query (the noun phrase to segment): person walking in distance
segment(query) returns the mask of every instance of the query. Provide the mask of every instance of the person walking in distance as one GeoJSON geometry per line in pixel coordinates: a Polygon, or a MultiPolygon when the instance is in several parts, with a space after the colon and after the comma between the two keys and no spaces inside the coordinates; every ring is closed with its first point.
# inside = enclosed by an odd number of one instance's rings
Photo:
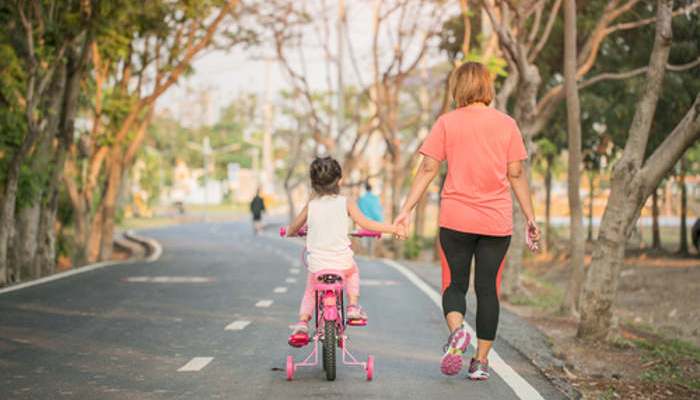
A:
{"type": "MultiPolygon", "coordinates": [[[[365,217],[370,220],[378,222],[384,222],[383,210],[379,196],[378,196],[372,192],[372,187],[368,180],[365,184],[365,192],[358,200],[358,207],[365,217]]],[[[375,239],[367,237],[369,238],[364,238],[365,247],[367,250],[368,255],[373,256],[372,246],[375,239]]]]}
{"type": "Polygon", "coordinates": [[[253,226],[254,234],[257,235],[262,231],[262,213],[266,210],[263,198],[260,195],[260,189],[257,189],[256,193],[250,204],[250,210],[252,214],[253,220],[253,226]]]}

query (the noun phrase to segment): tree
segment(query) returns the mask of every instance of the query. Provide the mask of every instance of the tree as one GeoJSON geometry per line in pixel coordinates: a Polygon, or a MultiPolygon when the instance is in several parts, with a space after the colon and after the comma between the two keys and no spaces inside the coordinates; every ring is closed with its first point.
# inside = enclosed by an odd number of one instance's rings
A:
{"type": "MultiPolygon", "coordinates": [[[[66,139],[72,132],[75,108],[78,95],[78,88],[87,60],[97,18],[101,16],[100,3],[83,1],[44,2],[36,1],[19,1],[12,5],[3,5],[0,14],[8,33],[3,38],[3,48],[11,58],[5,69],[15,70],[20,67],[24,72],[13,74],[20,81],[12,84],[18,90],[13,93],[6,93],[5,102],[15,107],[14,111],[20,110],[24,116],[22,127],[26,129],[26,133],[20,133],[14,146],[9,147],[11,156],[7,163],[7,170],[3,184],[2,207],[0,211],[0,286],[8,281],[8,245],[15,229],[14,220],[17,203],[17,192],[23,165],[33,153],[38,161],[45,164],[47,158],[53,157],[53,163],[63,162],[66,139]],[[47,145],[54,139],[58,139],[58,146],[47,145]]],[[[46,191],[34,194],[43,201],[36,218],[19,220],[27,224],[39,224],[38,228],[30,230],[39,246],[30,251],[28,262],[32,264],[27,269],[34,270],[34,253],[38,248],[39,260],[52,255],[51,242],[57,192],[56,180],[61,172],[54,170],[46,175],[46,191]]],[[[19,279],[19,271],[12,270],[12,279],[19,279]]]]}
{"type": "Polygon", "coordinates": [[[700,92],[696,97],[694,103],[660,145],[645,159],[645,154],[652,124],[664,78],[672,42],[672,1],[658,0],[657,5],[655,39],[646,73],[646,83],[637,104],[628,133],[628,138],[621,157],[613,167],[610,196],[601,223],[598,239],[594,245],[591,265],[586,275],[581,300],[581,319],[578,330],[578,336],[584,338],[604,338],[608,333],[612,315],[612,305],[624,256],[624,244],[634,226],[644,202],[685,151],[700,137],[700,92]]]}
{"type": "MultiPolygon", "coordinates": [[[[520,125],[526,145],[530,144],[550,123],[565,96],[564,85],[561,81],[558,69],[551,68],[552,62],[546,62],[548,57],[561,57],[551,52],[553,48],[560,48],[551,45],[552,32],[558,28],[556,23],[561,0],[547,1],[521,2],[481,0],[480,4],[487,13],[498,36],[501,49],[509,65],[509,75],[499,92],[497,104],[510,104],[509,98],[513,95],[513,115],[520,125]],[[551,10],[545,19],[545,10],[551,10]]],[[[608,37],[614,33],[621,33],[655,23],[654,18],[640,17],[650,13],[638,0],[614,0],[606,2],[587,3],[586,13],[581,19],[590,33],[579,48],[576,58],[576,78],[582,81],[577,85],[580,90],[604,81],[625,79],[645,73],[646,67],[618,73],[602,72],[589,75],[594,68],[608,37]]],[[[510,254],[509,268],[514,263],[511,273],[521,269],[524,240],[524,222],[520,213],[515,206],[514,215],[514,231],[510,254]]],[[[672,15],[684,15],[700,7],[700,1],[695,1],[672,11],[672,15]]],[[[687,68],[688,66],[673,67],[669,68],[687,68]]]]}
{"type": "Polygon", "coordinates": [[[569,246],[571,250],[570,262],[572,270],[567,290],[567,294],[564,307],[569,312],[574,312],[578,307],[578,296],[584,272],[583,266],[585,247],[583,232],[583,209],[579,193],[581,172],[582,154],[582,148],[580,106],[576,74],[577,39],[576,26],[576,0],[564,0],[564,72],[566,99],[568,136],[568,197],[570,213],[570,225],[569,246]]]}
{"type": "Polygon", "coordinates": [[[131,166],[137,151],[145,137],[157,99],[187,71],[194,57],[211,43],[220,25],[237,4],[236,0],[224,0],[201,3],[179,2],[122,5],[106,29],[111,34],[93,48],[94,103],[88,113],[92,122],[91,130],[82,133],[78,141],[72,144],[64,181],[75,210],[77,238],[83,249],[81,256],[88,261],[111,259],[115,214],[124,174],[131,166]],[[85,163],[88,168],[77,168],[80,163],[85,163]]]}

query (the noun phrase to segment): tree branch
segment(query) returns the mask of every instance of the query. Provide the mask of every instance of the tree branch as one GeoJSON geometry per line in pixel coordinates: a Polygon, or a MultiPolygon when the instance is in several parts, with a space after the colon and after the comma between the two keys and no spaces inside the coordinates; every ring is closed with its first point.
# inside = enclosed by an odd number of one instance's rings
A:
{"type": "Polygon", "coordinates": [[[700,94],[698,94],[693,104],[681,121],[676,126],[673,130],[647,160],[639,173],[643,180],[644,189],[644,198],[648,197],[651,193],[658,185],[662,178],[667,175],[669,171],[688,148],[700,138],[700,94]]]}

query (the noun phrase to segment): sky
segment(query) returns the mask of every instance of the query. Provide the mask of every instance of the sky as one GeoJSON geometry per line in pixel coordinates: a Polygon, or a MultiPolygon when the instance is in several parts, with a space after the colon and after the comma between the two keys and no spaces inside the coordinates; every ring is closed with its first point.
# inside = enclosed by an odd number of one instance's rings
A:
{"type": "MultiPolygon", "coordinates": [[[[194,71],[191,75],[181,78],[176,86],[167,91],[158,101],[158,111],[169,110],[172,115],[187,124],[194,114],[202,114],[201,119],[207,123],[213,123],[218,116],[218,110],[243,93],[256,93],[265,99],[266,87],[266,77],[269,73],[269,89],[273,103],[276,93],[290,87],[286,72],[274,61],[264,61],[273,58],[274,52],[270,43],[266,43],[255,49],[234,48],[230,50],[209,50],[198,57],[193,64],[194,71]],[[209,113],[199,110],[191,105],[201,100],[203,91],[208,92],[211,105],[209,113]]],[[[372,1],[351,1],[346,8],[348,24],[348,34],[358,61],[364,84],[370,80],[370,53],[372,37],[372,1]]],[[[307,79],[312,87],[317,89],[326,87],[327,77],[323,51],[321,49],[319,31],[310,27],[304,33],[304,52],[306,60],[307,79]]],[[[337,49],[336,28],[337,3],[331,1],[327,12],[331,19],[329,39],[333,54],[337,49]]],[[[344,83],[358,85],[358,80],[347,56],[344,64],[345,76],[344,83]]],[[[385,35],[380,35],[380,47],[384,52],[387,44],[385,35]]],[[[320,5],[318,1],[309,1],[310,7],[320,5]]],[[[334,69],[331,73],[335,85],[336,73],[334,69]]],[[[297,53],[290,50],[291,57],[297,53]]],[[[299,62],[294,65],[299,68],[299,62]]]]}

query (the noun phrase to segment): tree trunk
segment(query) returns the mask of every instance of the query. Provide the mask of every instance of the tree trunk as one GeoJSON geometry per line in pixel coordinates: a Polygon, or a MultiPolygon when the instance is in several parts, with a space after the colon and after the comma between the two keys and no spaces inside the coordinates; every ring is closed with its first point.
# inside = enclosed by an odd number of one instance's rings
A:
{"type": "Polygon", "coordinates": [[[13,268],[16,272],[16,281],[20,281],[38,277],[33,270],[33,261],[37,250],[38,228],[40,216],[40,201],[33,204],[23,207],[18,213],[15,226],[15,231],[13,249],[16,255],[13,268]]]}
{"type": "Polygon", "coordinates": [[[91,222],[89,231],[87,232],[87,244],[85,252],[85,260],[89,263],[93,263],[99,260],[102,234],[103,230],[103,214],[99,208],[91,222]]]}
{"type": "Polygon", "coordinates": [[[687,256],[689,254],[687,221],[688,205],[686,175],[687,166],[685,157],[682,157],[680,163],[680,171],[679,180],[681,201],[680,214],[680,239],[679,254],[687,256]]]}
{"type": "Polygon", "coordinates": [[[659,216],[658,193],[658,188],[655,188],[652,194],[652,249],[656,250],[660,250],[662,246],[661,243],[659,223],[659,216]]]}
{"type": "Polygon", "coordinates": [[[584,274],[584,256],[585,248],[583,218],[583,209],[580,196],[582,155],[581,148],[581,135],[580,104],[576,80],[577,60],[576,37],[576,0],[564,0],[564,68],[567,114],[568,146],[569,155],[568,166],[568,200],[570,211],[570,259],[571,273],[567,289],[564,310],[570,313],[577,311],[579,294],[584,274]]]}
{"type": "Polygon", "coordinates": [[[112,256],[113,244],[113,240],[117,202],[120,191],[124,169],[121,160],[114,160],[111,164],[108,173],[107,187],[100,211],[102,218],[102,228],[99,255],[99,260],[102,261],[110,260],[112,256]]]}
{"type": "Polygon", "coordinates": [[[549,155],[546,159],[546,167],[544,180],[545,190],[545,223],[544,230],[545,234],[544,251],[546,253],[550,252],[552,247],[551,228],[551,202],[552,180],[552,169],[553,157],[549,155]]]}
{"type": "Polygon", "coordinates": [[[657,9],[655,38],[645,82],[645,87],[636,106],[622,157],[613,167],[610,196],[602,218],[597,240],[593,248],[591,265],[587,272],[582,294],[580,307],[581,317],[577,333],[578,337],[595,340],[605,338],[609,332],[612,316],[612,307],[616,292],[620,269],[624,260],[625,242],[638,217],[644,202],[675,162],[700,134],[700,123],[697,112],[700,104],[700,95],[682,120],[644,163],[649,134],[662,86],[672,40],[671,18],[672,0],[657,0],[657,9]]]}
{"type": "Polygon", "coordinates": [[[588,230],[587,239],[590,243],[594,240],[593,235],[594,211],[595,187],[594,188],[595,182],[595,176],[593,171],[588,172],[589,183],[589,187],[588,222],[588,230]]]}
{"type": "Polygon", "coordinates": [[[633,226],[634,212],[630,212],[629,208],[634,206],[628,203],[638,201],[630,196],[639,191],[635,184],[626,185],[635,177],[623,167],[624,163],[620,162],[614,167],[611,193],[598,232],[598,238],[593,248],[591,265],[586,275],[582,293],[580,306],[581,320],[578,330],[579,337],[586,337],[594,339],[606,338],[612,315],[612,305],[618,282],[619,272],[623,263],[627,237],[626,232],[629,227],[633,226]]]}
{"type": "Polygon", "coordinates": [[[8,243],[14,229],[14,222],[15,206],[19,174],[19,164],[21,164],[21,157],[14,157],[13,161],[10,165],[9,172],[5,182],[5,190],[3,196],[3,201],[0,213],[0,286],[8,282],[8,243]]]}

